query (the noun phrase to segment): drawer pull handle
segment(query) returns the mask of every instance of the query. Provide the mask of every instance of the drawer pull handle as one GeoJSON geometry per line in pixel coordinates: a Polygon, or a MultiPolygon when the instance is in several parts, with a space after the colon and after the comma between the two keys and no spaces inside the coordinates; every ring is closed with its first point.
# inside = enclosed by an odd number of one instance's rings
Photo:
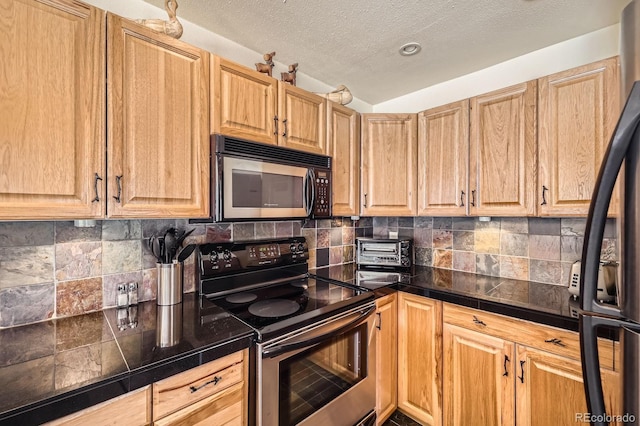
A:
{"type": "Polygon", "coordinates": [[[566,347],[566,344],[563,343],[561,339],[553,338],[545,340],[546,343],[551,343],[558,346],[565,347],[566,347]]]}
{"type": "Polygon", "coordinates": [[[507,368],[507,363],[510,362],[509,358],[506,354],[504,357],[504,371],[503,376],[508,377],[509,375],[507,368]]]}
{"type": "Polygon", "coordinates": [[[376,325],[376,328],[379,330],[381,330],[382,320],[381,313],[379,312],[375,314],[378,316],[378,325],[376,325]]]}
{"type": "Polygon", "coordinates": [[[545,196],[545,192],[549,190],[546,186],[543,185],[542,188],[542,200],[541,205],[547,205],[546,197],[545,196]]]}
{"type": "Polygon", "coordinates": [[[197,387],[193,386],[190,386],[190,389],[191,393],[194,393],[199,390],[207,386],[208,385],[213,383],[215,387],[222,379],[221,377],[215,376],[213,376],[215,377],[211,380],[197,387]]]}
{"type": "Polygon", "coordinates": [[[478,325],[482,326],[486,326],[486,322],[485,324],[482,320],[479,320],[474,314],[473,318],[473,322],[478,325]]]}
{"type": "Polygon", "coordinates": [[[123,177],[123,175],[118,175],[120,176],[116,176],[117,191],[117,195],[115,196],[113,196],[113,198],[117,203],[121,203],[121,196],[122,188],[121,181],[123,177]]]}
{"type": "Polygon", "coordinates": [[[102,181],[103,179],[97,174],[99,173],[95,173],[94,184],[95,197],[96,198],[92,199],[92,203],[95,202],[99,202],[100,200],[98,190],[98,181],[102,181]]]}
{"type": "Polygon", "coordinates": [[[520,379],[521,383],[524,383],[524,367],[525,361],[523,360],[520,361],[521,372],[521,376],[518,376],[518,379],[520,379]]]}
{"type": "Polygon", "coordinates": [[[460,202],[460,207],[464,207],[465,206],[464,201],[465,192],[463,191],[461,191],[460,202]]]}
{"type": "Polygon", "coordinates": [[[472,190],[471,192],[472,198],[471,202],[471,206],[475,207],[475,196],[476,190],[472,190]]]}

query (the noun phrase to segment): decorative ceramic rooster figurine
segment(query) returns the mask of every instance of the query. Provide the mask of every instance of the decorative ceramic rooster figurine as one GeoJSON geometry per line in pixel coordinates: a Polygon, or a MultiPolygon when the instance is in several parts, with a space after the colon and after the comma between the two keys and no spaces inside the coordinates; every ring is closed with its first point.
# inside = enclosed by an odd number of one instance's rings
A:
{"type": "Polygon", "coordinates": [[[183,28],[176,16],[176,10],[178,6],[177,0],[165,0],[165,9],[169,17],[168,21],[160,19],[136,19],[135,22],[148,27],[154,30],[168,35],[179,40],[183,32],[183,28]]]}

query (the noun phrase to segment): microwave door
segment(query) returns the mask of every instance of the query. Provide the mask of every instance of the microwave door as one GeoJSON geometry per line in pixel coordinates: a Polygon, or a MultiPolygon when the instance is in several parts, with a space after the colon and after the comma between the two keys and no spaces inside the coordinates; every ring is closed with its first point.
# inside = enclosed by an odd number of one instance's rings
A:
{"type": "Polygon", "coordinates": [[[308,216],[308,203],[306,194],[308,169],[299,167],[272,163],[256,160],[226,156],[222,156],[222,170],[221,189],[218,193],[218,200],[222,206],[222,220],[237,219],[266,219],[289,218],[303,218],[308,216]]]}

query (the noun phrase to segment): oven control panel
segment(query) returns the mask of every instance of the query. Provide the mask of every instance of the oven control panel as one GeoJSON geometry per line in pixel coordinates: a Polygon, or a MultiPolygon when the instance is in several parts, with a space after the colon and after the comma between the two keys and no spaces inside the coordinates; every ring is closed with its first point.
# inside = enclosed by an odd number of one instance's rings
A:
{"type": "Polygon", "coordinates": [[[232,242],[210,243],[199,245],[198,264],[200,277],[205,278],[258,269],[300,263],[306,263],[308,259],[308,247],[304,237],[291,237],[268,241],[254,241],[238,243],[232,242]]]}

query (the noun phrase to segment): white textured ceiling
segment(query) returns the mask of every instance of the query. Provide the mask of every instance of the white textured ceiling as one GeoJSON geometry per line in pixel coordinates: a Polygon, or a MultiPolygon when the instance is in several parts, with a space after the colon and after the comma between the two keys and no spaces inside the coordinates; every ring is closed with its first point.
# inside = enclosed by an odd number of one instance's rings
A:
{"type": "MultiPolygon", "coordinates": [[[[475,71],[562,41],[618,23],[621,11],[630,0],[321,0],[178,0],[178,16],[260,53],[276,50],[275,60],[283,64],[299,63],[299,71],[332,86],[346,85],[356,97],[373,105],[475,71]],[[399,46],[412,41],[420,42],[423,50],[414,57],[401,57],[398,52],[399,46]]],[[[164,8],[164,0],[144,0],[154,5],[164,8]]]]}

